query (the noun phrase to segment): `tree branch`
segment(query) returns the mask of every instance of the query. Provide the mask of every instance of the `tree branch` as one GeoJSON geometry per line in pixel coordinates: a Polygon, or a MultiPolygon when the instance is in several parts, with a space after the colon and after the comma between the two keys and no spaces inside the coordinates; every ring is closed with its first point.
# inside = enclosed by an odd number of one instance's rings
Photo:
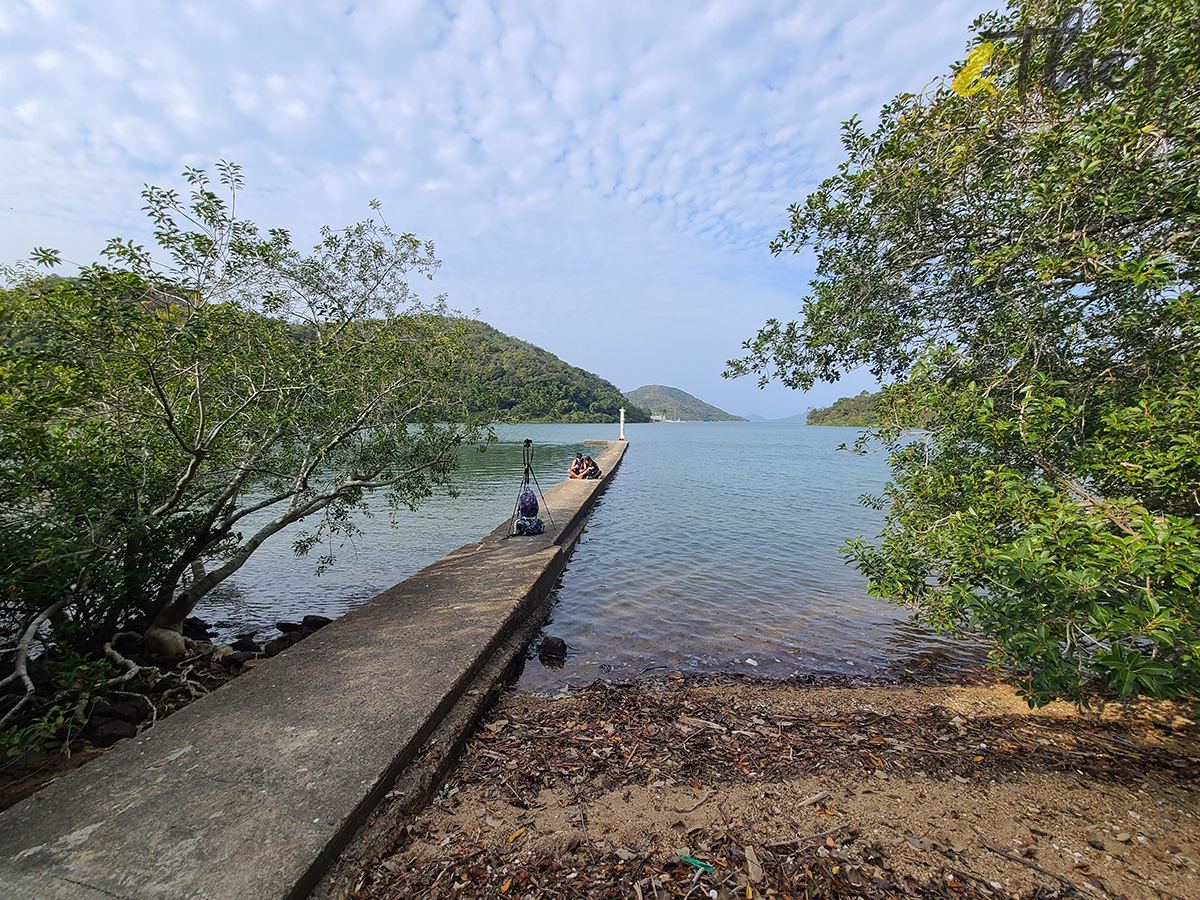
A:
{"type": "MultiPolygon", "coordinates": [[[[0,681],[0,687],[17,680],[21,681],[25,688],[25,693],[15,705],[7,711],[0,721],[0,730],[26,705],[35,693],[36,688],[28,674],[27,665],[29,648],[41,625],[65,605],[70,595],[63,597],[40,612],[31,622],[23,634],[17,646],[17,653],[12,674],[0,681]]],[[[75,584],[82,586],[82,573],[75,584]]]]}

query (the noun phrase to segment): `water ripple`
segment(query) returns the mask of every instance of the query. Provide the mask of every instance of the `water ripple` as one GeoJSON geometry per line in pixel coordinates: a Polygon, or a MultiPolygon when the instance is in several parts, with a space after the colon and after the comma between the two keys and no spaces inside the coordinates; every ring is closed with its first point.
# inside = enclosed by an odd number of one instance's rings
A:
{"type": "MultiPolygon", "coordinates": [[[[590,682],[600,675],[625,679],[676,668],[690,672],[736,672],[783,678],[799,673],[898,674],[936,659],[943,668],[979,663],[979,647],[931,634],[910,624],[904,611],[867,596],[865,579],[837,553],[848,538],[878,533],[883,516],[858,504],[860,494],[878,492],[888,477],[885,460],[836,450],[856,436],[852,429],[740,423],[627,425],[631,447],[616,478],[596,507],[557,592],[547,631],[568,641],[566,667],[546,670],[535,660],[528,664],[518,686],[539,693],[590,682]]],[[[309,613],[338,616],[461,545],[477,540],[510,515],[521,473],[521,439],[534,438],[536,471],[544,487],[557,482],[584,439],[612,438],[614,426],[535,426],[502,427],[500,444],[464,454],[459,498],[437,498],[391,527],[386,512],[367,520],[363,537],[340,550],[338,565],[318,578],[313,560],[290,553],[294,533],[279,535],[196,611],[226,638],[243,632],[270,633],[275,620],[293,620],[309,613]]]]}

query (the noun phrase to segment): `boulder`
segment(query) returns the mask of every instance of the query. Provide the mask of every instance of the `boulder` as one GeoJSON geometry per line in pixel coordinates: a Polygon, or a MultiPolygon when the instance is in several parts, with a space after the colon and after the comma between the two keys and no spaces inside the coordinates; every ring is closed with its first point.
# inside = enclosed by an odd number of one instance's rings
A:
{"type": "Polygon", "coordinates": [[[185,619],[182,625],[182,633],[185,638],[198,641],[208,641],[213,635],[211,628],[207,623],[197,617],[192,616],[185,619]]]}
{"type": "Polygon", "coordinates": [[[230,644],[219,644],[214,647],[212,658],[212,662],[217,663],[225,662],[235,651],[230,644]]]}
{"type": "Polygon", "coordinates": [[[136,736],[137,728],[135,724],[121,719],[93,719],[88,728],[88,736],[94,745],[100,747],[110,747],[119,740],[136,736]]]}
{"type": "Polygon", "coordinates": [[[329,624],[331,624],[333,620],[327,617],[318,615],[305,615],[302,620],[302,626],[313,629],[314,631],[324,627],[329,624]]]}
{"type": "Polygon", "coordinates": [[[291,642],[286,635],[267,642],[262,651],[269,657],[274,657],[291,645],[291,642]]]}
{"type": "Polygon", "coordinates": [[[543,662],[550,661],[562,663],[565,659],[567,654],[567,646],[565,640],[557,637],[544,637],[539,646],[538,653],[539,657],[543,662]]]}
{"type": "Polygon", "coordinates": [[[147,652],[154,656],[168,658],[175,658],[185,655],[187,649],[183,635],[179,632],[172,629],[156,626],[152,626],[145,631],[144,638],[144,644],[147,652]]]}
{"type": "Polygon", "coordinates": [[[150,711],[148,703],[144,698],[139,697],[136,701],[110,703],[102,701],[98,702],[93,706],[92,713],[93,721],[114,719],[134,724],[139,723],[149,716],[150,711]]]}

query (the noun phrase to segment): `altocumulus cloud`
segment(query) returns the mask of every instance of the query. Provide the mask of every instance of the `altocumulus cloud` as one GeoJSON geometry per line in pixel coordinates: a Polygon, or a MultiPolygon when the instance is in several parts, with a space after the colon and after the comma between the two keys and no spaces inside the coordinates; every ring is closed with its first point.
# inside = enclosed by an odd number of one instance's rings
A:
{"type": "Polygon", "coordinates": [[[785,221],[786,210],[831,171],[839,159],[838,125],[853,113],[869,119],[900,90],[918,90],[963,55],[970,19],[988,7],[975,0],[864,2],[552,2],[344,3],[10,2],[0,8],[0,200],[0,241],[6,261],[24,257],[34,244],[60,247],[71,260],[89,262],[108,236],[145,236],[137,195],[143,183],[176,184],[180,168],[228,158],[243,164],[250,185],[241,207],[262,226],[285,225],[306,241],[321,223],[344,224],[364,216],[368,198],[379,197],[392,224],[433,239],[445,264],[436,284],[456,305],[628,388],[651,382],[675,384],[733,411],[785,415],[867,385],[859,380],[804,397],[719,380],[721,365],[767,316],[792,314],[809,276],[804,259],[772,260],[765,245],[785,221]]]}

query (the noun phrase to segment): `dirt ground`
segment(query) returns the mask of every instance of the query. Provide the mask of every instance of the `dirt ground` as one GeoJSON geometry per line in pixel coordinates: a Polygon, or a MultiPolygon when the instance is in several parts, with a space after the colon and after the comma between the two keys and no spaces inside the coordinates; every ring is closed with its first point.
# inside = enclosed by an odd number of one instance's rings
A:
{"type": "Polygon", "coordinates": [[[393,852],[372,862],[356,880],[350,898],[637,898],[1002,897],[1200,898],[1200,731],[1169,704],[1115,705],[1087,716],[1064,704],[1033,711],[1002,683],[931,687],[809,687],[729,682],[687,686],[596,686],[562,699],[506,695],[486,719],[436,801],[413,820],[393,852]]]}

